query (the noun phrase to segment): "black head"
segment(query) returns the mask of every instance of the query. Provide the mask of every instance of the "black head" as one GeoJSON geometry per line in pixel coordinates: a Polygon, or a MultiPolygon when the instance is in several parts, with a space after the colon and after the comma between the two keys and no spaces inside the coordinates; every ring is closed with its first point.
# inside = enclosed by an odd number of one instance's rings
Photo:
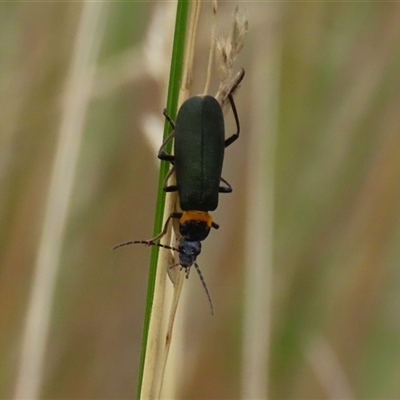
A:
{"type": "Polygon", "coordinates": [[[179,245],[178,247],[179,253],[180,264],[183,268],[187,268],[191,267],[196,260],[197,256],[200,254],[201,250],[201,245],[200,241],[183,240],[179,245]]]}

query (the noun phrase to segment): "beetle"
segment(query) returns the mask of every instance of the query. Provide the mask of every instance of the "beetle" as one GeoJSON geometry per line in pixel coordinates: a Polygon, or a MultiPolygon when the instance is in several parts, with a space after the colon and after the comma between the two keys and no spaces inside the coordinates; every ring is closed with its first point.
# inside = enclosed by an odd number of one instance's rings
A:
{"type": "Polygon", "coordinates": [[[180,108],[175,123],[164,108],[163,114],[173,131],[165,140],[159,149],[158,156],[159,160],[171,162],[172,166],[165,179],[163,188],[165,192],[178,192],[181,212],[174,212],[170,214],[160,234],[148,241],[137,241],[122,243],[114,248],[130,244],[141,244],[154,245],[179,252],[179,265],[185,269],[187,278],[191,265],[195,266],[212,307],[211,298],[196,260],[201,251],[201,242],[207,238],[212,227],[218,229],[219,225],[214,222],[209,212],[215,210],[218,205],[219,193],[232,193],[232,186],[221,176],[225,149],[239,138],[240,130],[239,118],[233,98],[233,94],[244,77],[243,68],[238,74],[226,96],[231,106],[236,125],[236,132],[226,139],[222,107],[215,97],[208,95],[191,97],[184,102],[180,108]],[[182,238],[177,248],[157,243],[166,233],[171,219],[179,219],[179,230],[182,238]],[[169,154],[163,149],[174,138],[174,154],[169,154]],[[176,185],[168,185],[168,180],[174,171],[176,175],[176,185]]]}

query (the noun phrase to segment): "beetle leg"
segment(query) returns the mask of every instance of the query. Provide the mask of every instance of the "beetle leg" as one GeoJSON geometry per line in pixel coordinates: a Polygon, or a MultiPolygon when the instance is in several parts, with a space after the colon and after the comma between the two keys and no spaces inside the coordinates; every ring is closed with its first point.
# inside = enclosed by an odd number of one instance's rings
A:
{"type": "Polygon", "coordinates": [[[175,132],[172,132],[165,140],[162,144],[160,148],[158,153],[158,157],[160,160],[169,161],[172,163],[173,163],[175,159],[174,155],[168,154],[164,149],[165,146],[174,138],[175,134],[175,132]]]}
{"type": "Polygon", "coordinates": [[[170,177],[175,171],[175,167],[172,167],[167,174],[165,178],[163,186],[163,190],[166,192],[170,192],[177,191],[177,186],[175,185],[168,186],[168,181],[170,177]]]}
{"type": "Polygon", "coordinates": [[[150,242],[157,242],[167,233],[168,225],[172,217],[170,216],[169,216],[165,223],[162,231],[155,237],[151,239],[150,238],[150,242]]]}
{"type": "Polygon", "coordinates": [[[229,95],[233,95],[233,94],[239,86],[243,79],[245,75],[245,71],[242,67],[241,69],[236,75],[234,79],[234,82],[228,93],[229,95]]]}
{"type": "Polygon", "coordinates": [[[219,192],[222,193],[231,193],[233,189],[232,188],[230,184],[223,178],[221,176],[220,180],[228,186],[220,186],[219,188],[219,192]]]}
{"type": "Polygon", "coordinates": [[[171,219],[176,218],[181,218],[182,214],[183,213],[171,213],[167,219],[165,223],[162,231],[157,236],[153,238],[146,242],[157,242],[167,233],[169,222],[170,224],[171,219]]]}
{"type": "Polygon", "coordinates": [[[238,139],[240,131],[240,125],[238,116],[235,104],[231,92],[229,95],[228,93],[228,98],[231,105],[232,110],[235,120],[237,128],[237,132],[227,139],[225,141],[225,148],[232,144],[232,143],[238,139]]]}
{"type": "MultiPolygon", "coordinates": [[[[169,123],[173,131],[165,140],[161,146],[158,153],[158,158],[162,160],[171,162],[171,164],[174,164],[175,156],[167,153],[163,148],[174,138],[175,134],[175,123],[173,122],[166,109],[164,109],[163,114],[169,123]]],[[[163,189],[166,192],[170,192],[177,191],[177,186],[175,185],[168,186],[167,184],[170,177],[175,170],[173,166],[168,173],[166,177],[164,182],[163,189]]]]}
{"type": "Polygon", "coordinates": [[[170,125],[173,131],[174,129],[175,131],[175,124],[174,122],[169,115],[166,109],[164,109],[163,112],[164,117],[166,118],[170,125]]]}
{"type": "Polygon", "coordinates": [[[173,186],[168,186],[166,187],[164,186],[163,190],[168,193],[170,192],[174,192],[177,191],[177,186],[175,185],[171,185],[173,186]]]}
{"type": "Polygon", "coordinates": [[[175,124],[174,122],[168,114],[166,109],[164,109],[163,112],[164,117],[166,118],[170,125],[173,131],[172,132],[165,140],[162,144],[159,150],[158,154],[158,158],[165,161],[169,161],[173,164],[175,157],[172,155],[167,153],[164,149],[165,146],[174,138],[175,134],[174,129],[175,131],[175,124]]]}
{"type": "Polygon", "coordinates": [[[238,88],[243,79],[245,75],[245,71],[242,67],[239,72],[228,82],[227,82],[221,86],[220,84],[220,87],[215,97],[220,103],[222,107],[227,103],[229,94],[234,94],[238,88]]]}

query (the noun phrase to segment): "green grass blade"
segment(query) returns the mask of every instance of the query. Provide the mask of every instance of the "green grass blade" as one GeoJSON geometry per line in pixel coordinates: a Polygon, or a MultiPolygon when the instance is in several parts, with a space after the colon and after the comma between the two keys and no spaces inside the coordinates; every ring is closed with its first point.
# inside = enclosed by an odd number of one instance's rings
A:
{"type": "MultiPolygon", "coordinates": [[[[189,0],[180,0],[177,5],[177,9],[174,38],[169,83],[167,105],[167,109],[171,117],[174,119],[176,115],[178,99],[183,67],[184,52],[186,35],[187,19],[189,4],[189,0]]],[[[140,398],[142,385],[147,343],[155,288],[155,281],[159,248],[154,246],[152,249],[149,274],[146,304],[143,332],[140,363],[138,381],[137,397],[140,398]]],[[[167,173],[169,169],[168,163],[160,163],[160,169],[154,229],[154,236],[158,234],[161,230],[165,203],[165,193],[162,188],[167,173]]],[[[168,135],[170,128],[168,123],[165,123],[164,132],[164,139],[168,135]]],[[[165,150],[170,151],[171,143],[165,150]]]]}

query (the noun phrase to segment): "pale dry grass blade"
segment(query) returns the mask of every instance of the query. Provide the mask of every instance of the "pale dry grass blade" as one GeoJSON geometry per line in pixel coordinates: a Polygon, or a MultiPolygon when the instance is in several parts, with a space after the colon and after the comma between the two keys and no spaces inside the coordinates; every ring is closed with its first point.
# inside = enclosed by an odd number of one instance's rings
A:
{"type": "Polygon", "coordinates": [[[34,399],[39,397],[43,375],[43,368],[45,361],[45,352],[51,316],[54,291],[60,264],[60,260],[71,195],[73,187],[86,113],[90,99],[90,94],[95,71],[95,65],[100,46],[100,42],[104,28],[106,4],[101,2],[85,2],[83,5],[69,73],[65,83],[65,93],[62,116],[58,136],[58,143],[53,166],[40,242],[34,271],[34,275],[25,324],[20,362],[14,398],[19,399],[25,398],[34,399]]]}
{"type": "Polygon", "coordinates": [[[314,370],[316,375],[327,394],[329,399],[345,399],[350,400],[355,398],[348,379],[340,362],[332,347],[323,336],[313,338],[305,349],[306,355],[314,370]]]}

